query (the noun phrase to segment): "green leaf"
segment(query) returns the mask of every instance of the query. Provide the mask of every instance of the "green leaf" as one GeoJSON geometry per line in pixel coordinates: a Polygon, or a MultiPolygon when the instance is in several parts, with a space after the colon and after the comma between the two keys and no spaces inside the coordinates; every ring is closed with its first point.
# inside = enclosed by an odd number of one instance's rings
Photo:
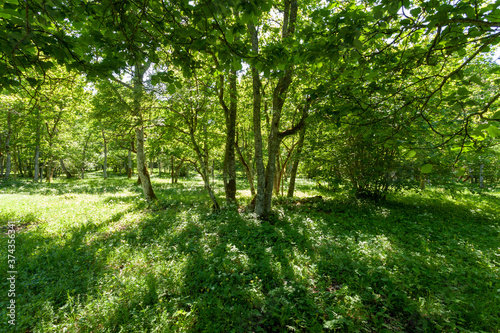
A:
{"type": "Polygon", "coordinates": [[[430,173],[432,172],[433,166],[432,164],[426,164],[421,166],[421,173],[428,174],[426,173],[430,173]]]}
{"type": "Polygon", "coordinates": [[[410,158],[414,157],[416,155],[416,151],[414,150],[412,150],[407,153],[407,157],[410,158]]]}
{"type": "Polygon", "coordinates": [[[232,68],[237,71],[241,70],[242,68],[242,64],[240,60],[241,59],[233,59],[232,64],[232,68]]]}
{"type": "Polygon", "coordinates": [[[1,12],[0,13],[0,17],[3,18],[7,18],[5,19],[11,18],[11,15],[7,13],[1,12]]]}
{"type": "Polygon", "coordinates": [[[363,45],[358,39],[354,39],[353,42],[353,46],[357,48],[358,49],[363,49],[363,45]]]}
{"type": "Polygon", "coordinates": [[[228,43],[233,43],[234,39],[234,36],[232,31],[230,30],[232,29],[228,29],[225,34],[226,39],[228,43]]]}
{"type": "Polygon", "coordinates": [[[389,13],[394,15],[397,14],[400,8],[399,1],[393,1],[388,5],[388,9],[389,13]]]}
{"type": "Polygon", "coordinates": [[[500,66],[496,66],[492,68],[488,71],[490,74],[499,73],[500,73],[500,66]]]}
{"type": "Polygon", "coordinates": [[[472,82],[473,82],[479,85],[483,85],[483,83],[480,77],[476,75],[474,75],[468,79],[472,82]]]}
{"type": "Polygon", "coordinates": [[[486,129],[486,131],[492,138],[496,138],[496,137],[500,136],[500,129],[497,127],[493,125],[492,125],[486,129]]]}
{"type": "Polygon", "coordinates": [[[175,93],[176,89],[176,88],[174,84],[170,84],[169,86],[168,84],[167,91],[170,95],[171,94],[175,93]]]}
{"type": "Polygon", "coordinates": [[[466,172],[465,171],[464,169],[460,169],[458,170],[456,175],[459,177],[463,176],[466,172]]]}
{"type": "Polygon", "coordinates": [[[500,111],[495,112],[491,117],[488,118],[495,119],[500,119],[500,111]]]}
{"type": "Polygon", "coordinates": [[[460,112],[462,111],[462,107],[460,103],[455,103],[452,107],[453,110],[460,112]]]}
{"type": "Polygon", "coordinates": [[[467,89],[463,87],[462,87],[458,89],[457,92],[458,94],[462,96],[466,95],[470,94],[469,93],[468,89],[467,89]]]}
{"type": "Polygon", "coordinates": [[[418,8],[415,8],[411,10],[410,11],[410,12],[413,17],[417,17],[421,12],[422,11],[420,7],[416,7],[418,8]]]}
{"type": "Polygon", "coordinates": [[[381,19],[383,16],[384,12],[379,10],[380,11],[376,11],[374,14],[374,18],[377,20],[381,19]]]}

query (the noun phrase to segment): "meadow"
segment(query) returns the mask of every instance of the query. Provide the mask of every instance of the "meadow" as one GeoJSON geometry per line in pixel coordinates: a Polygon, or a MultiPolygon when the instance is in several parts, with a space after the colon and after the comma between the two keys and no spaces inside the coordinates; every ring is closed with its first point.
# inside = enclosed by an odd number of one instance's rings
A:
{"type": "MultiPolygon", "coordinates": [[[[57,180],[50,184],[20,180],[0,184],[0,270],[5,277],[8,268],[8,223],[15,221],[16,326],[8,324],[9,281],[3,278],[0,283],[0,332],[412,332],[500,332],[500,191],[471,192],[466,187],[454,192],[431,187],[423,191],[406,191],[392,194],[382,202],[351,199],[345,192],[320,189],[312,182],[301,179],[297,185],[297,198],[275,198],[275,213],[269,221],[259,221],[245,207],[251,199],[246,191],[239,192],[239,211],[227,208],[214,213],[200,179],[181,179],[177,185],[166,179],[152,177],[159,200],[151,204],[144,201],[140,187],[131,179],[115,176],[105,180],[97,177],[80,180],[57,180]],[[304,198],[322,195],[315,201],[304,198]]],[[[221,200],[224,193],[219,180],[215,185],[221,200]]]]}

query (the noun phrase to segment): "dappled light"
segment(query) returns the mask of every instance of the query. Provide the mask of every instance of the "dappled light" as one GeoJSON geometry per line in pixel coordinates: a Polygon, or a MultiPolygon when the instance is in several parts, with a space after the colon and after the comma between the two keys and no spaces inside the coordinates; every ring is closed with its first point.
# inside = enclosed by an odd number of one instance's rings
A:
{"type": "Polygon", "coordinates": [[[484,0],[215,0],[152,1],[122,0],[4,0],[0,2],[0,254],[0,271],[0,333],[237,332],[500,332],[500,1],[484,0]]]}
{"type": "MultiPolygon", "coordinates": [[[[231,328],[268,332],[278,327],[294,330],[351,330],[364,329],[399,331],[452,331],[460,327],[492,328],[498,325],[498,257],[500,226],[499,197],[495,195],[474,199],[466,195],[450,198],[443,195],[437,200],[435,191],[426,194],[404,193],[390,198],[382,204],[334,196],[298,206],[292,201],[281,203],[271,221],[262,222],[248,213],[240,215],[230,209],[211,213],[197,187],[186,182],[183,186],[157,183],[159,201],[151,204],[135,200],[141,194],[131,195],[134,183],[124,179],[116,181],[114,192],[88,194],[74,191],[48,196],[45,189],[54,185],[41,185],[29,194],[15,194],[10,185],[2,186],[1,219],[3,225],[16,218],[24,226],[18,230],[19,294],[19,326],[45,332],[50,327],[72,331],[89,331],[97,327],[121,328],[130,331],[164,330],[227,331],[231,328]]],[[[29,184],[16,183],[16,187],[23,188],[29,184]]]]}

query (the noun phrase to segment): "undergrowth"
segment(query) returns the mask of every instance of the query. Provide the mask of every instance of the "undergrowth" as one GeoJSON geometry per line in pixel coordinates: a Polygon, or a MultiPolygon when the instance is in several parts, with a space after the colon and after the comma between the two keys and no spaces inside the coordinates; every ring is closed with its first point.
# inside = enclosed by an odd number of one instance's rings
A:
{"type": "MultiPolygon", "coordinates": [[[[7,324],[8,281],[3,278],[0,284],[0,331],[7,332],[327,332],[497,332],[500,328],[500,195],[496,193],[451,193],[437,189],[394,194],[382,202],[351,199],[342,192],[321,192],[322,198],[315,200],[281,198],[275,199],[275,213],[269,221],[260,221],[249,212],[225,209],[213,214],[201,181],[194,179],[176,185],[157,178],[154,185],[160,201],[150,204],[142,200],[140,189],[132,179],[117,178],[105,180],[60,181],[53,184],[33,184],[21,181],[0,185],[0,249],[7,254],[6,224],[10,221],[17,222],[16,245],[16,327],[7,324]]],[[[300,195],[319,195],[312,185],[304,181],[298,185],[300,195]]],[[[250,197],[240,193],[239,200],[242,206],[250,202],[250,197]]],[[[6,254],[0,262],[0,270],[8,272],[6,254]]]]}

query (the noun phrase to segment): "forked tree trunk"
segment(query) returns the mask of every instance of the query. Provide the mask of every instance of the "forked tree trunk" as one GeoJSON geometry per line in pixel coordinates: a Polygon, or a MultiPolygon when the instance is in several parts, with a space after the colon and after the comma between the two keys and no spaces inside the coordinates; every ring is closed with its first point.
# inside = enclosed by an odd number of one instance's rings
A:
{"type": "MultiPolygon", "coordinates": [[[[261,90],[260,92],[261,85],[260,74],[256,67],[251,65],[253,96],[253,120],[254,142],[254,146],[255,154],[254,158],[256,166],[257,186],[257,191],[255,199],[255,214],[260,217],[265,216],[265,169],[263,161],[263,148],[261,122],[261,90]]],[[[257,29],[253,24],[249,24],[248,28],[251,40],[252,50],[257,55],[259,51],[258,42],[258,33],[257,29]]]]}
{"type": "Polygon", "coordinates": [[[210,184],[208,169],[208,165],[205,163],[205,159],[198,144],[194,135],[194,128],[190,128],[190,133],[189,131],[191,142],[192,144],[197,156],[198,162],[200,165],[200,170],[198,170],[204,182],[205,188],[208,192],[212,202],[214,210],[219,211],[220,207],[210,184]]]}
{"type": "MultiPolygon", "coordinates": [[[[203,179],[205,187],[207,190],[212,201],[214,210],[219,211],[220,207],[210,184],[209,176],[208,171],[207,165],[205,164],[200,152],[199,148],[196,147],[195,149],[197,152],[200,161],[201,167],[201,175],[203,179]]],[[[193,135],[193,139],[194,141],[194,137],[193,135]]]]}
{"type": "MultiPolygon", "coordinates": [[[[255,160],[257,167],[258,189],[255,204],[255,212],[259,217],[264,218],[271,212],[271,208],[273,191],[274,176],[276,164],[276,157],[282,138],[280,134],[279,129],[281,114],[288,90],[292,81],[293,66],[288,65],[278,79],[278,81],[273,91],[273,111],[268,140],[268,159],[265,174],[263,170],[264,167],[262,153],[262,143],[260,123],[260,107],[261,103],[260,86],[260,79],[259,74],[255,67],[252,67],[254,107],[254,122],[255,146],[256,153],[255,160]]],[[[285,0],[282,30],[282,39],[284,40],[294,34],[298,8],[297,0],[285,0]]],[[[255,26],[249,23],[249,28],[252,44],[252,51],[258,54],[258,34],[255,26]]]]}
{"type": "Polygon", "coordinates": [[[239,159],[244,168],[246,173],[247,179],[249,183],[252,198],[255,194],[255,191],[253,175],[253,171],[251,166],[245,159],[238,144],[236,144],[236,150],[238,154],[239,159]]]}
{"type": "Polygon", "coordinates": [[[137,150],[137,168],[140,181],[146,201],[156,200],[157,198],[153,189],[148,171],[146,166],[146,162],[144,150],[144,131],[142,127],[140,128],[136,128],[137,150]]]}
{"type": "Polygon", "coordinates": [[[61,168],[65,174],[68,180],[69,179],[73,177],[72,175],[67,169],[62,158],[60,160],[60,164],[61,168]]]}
{"type": "Polygon", "coordinates": [[[145,198],[148,201],[156,200],[157,198],[154,192],[146,165],[146,161],[144,149],[144,127],[142,116],[141,103],[143,91],[143,76],[148,66],[146,66],[138,61],[136,62],[135,70],[133,92],[133,112],[137,115],[140,125],[136,129],[137,160],[137,167],[139,178],[145,198]]]}
{"type": "Polygon", "coordinates": [[[295,156],[293,163],[291,172],[290,176],[290,180],[288,190],[287,197],[293,197],[294,193],[295,184],[298,167],[300,161],[302,149],[304,141],[306,129],[305,125],[301,130],[300,132],[298,144],[295,156]]]}

